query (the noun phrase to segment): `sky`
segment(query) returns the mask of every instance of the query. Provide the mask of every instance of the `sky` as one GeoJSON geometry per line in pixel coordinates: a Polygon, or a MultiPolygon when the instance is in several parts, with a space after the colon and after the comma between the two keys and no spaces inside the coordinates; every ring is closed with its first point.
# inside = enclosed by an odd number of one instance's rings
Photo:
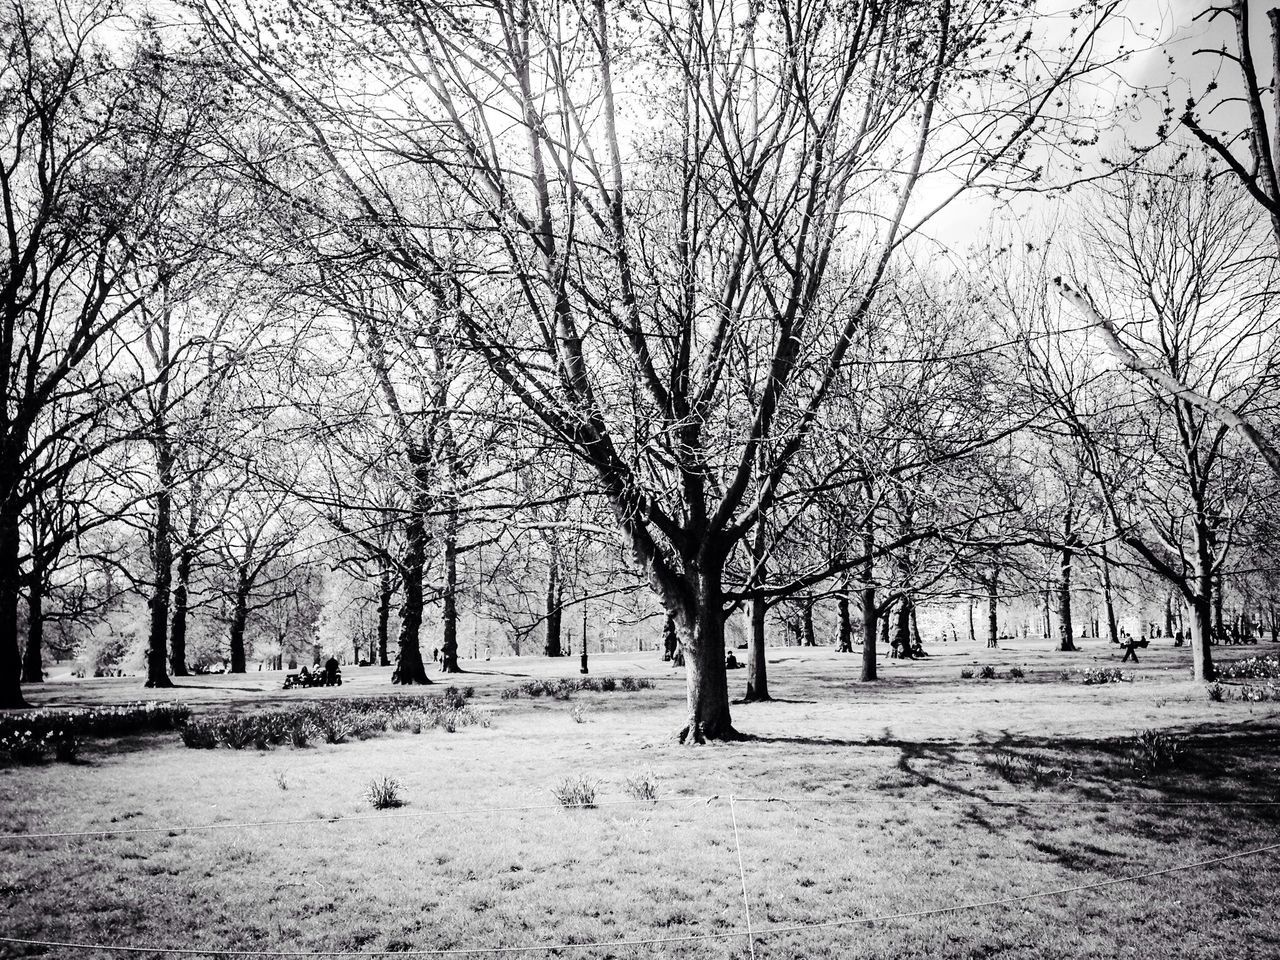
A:
{"type": "MultiPolygon", "coordinates": [[[[1203,13],[1220,0],[1130,0],[1124,7],[1124,22],[1108,33],[1098,52],[1105,55],[1123,43],[1135,51],[1118,68],[1110,83],[1100,92],[1099,111],[1136,90],[1139,94],[1139,110],[1125,115],[1121,124],[1103,141],[1100,152],[1122,153],[1125,140],[1140,145],[1153,143],[1162,117],[1162,91],[1167,89],[1177,117],[1191,94],[1207,106],[1212,100],[1238,96],[1242,88],[1239,73],[1215,55],[1194,52],[1202,49],[1235,48],[1234,21],[1224,14],[1211,21],[1203,13]],[[1219,87],[1205,99],[1205,91],[1216,75],[1219,87]]],[[[983,193],[973,193],[957,201],[932,223],[927,235],[954,249],[961,249],[1008,228],[1027,223],[1029,217],[1049,216],[1048,205],[1040,198],[1021,198],[1002,203],[983,193]]],[[[1254,55],[1264,76],[1269,72],[1271,48],[1266,9],[1280,0],[1253,0],[1250,11],[1250,32],[1254,55]]],[[[1220,129],[1241,130],[1245,119],[1239,105],[1226,103],[1211,111],[1210,118],[1220,129]]],[[[1048,10],[1071,2],[1048,0],[1042,6],[1048,10]]],[[[1189,131],[1174,129],[1174,137],[1191,140],[1189,131]]]]}

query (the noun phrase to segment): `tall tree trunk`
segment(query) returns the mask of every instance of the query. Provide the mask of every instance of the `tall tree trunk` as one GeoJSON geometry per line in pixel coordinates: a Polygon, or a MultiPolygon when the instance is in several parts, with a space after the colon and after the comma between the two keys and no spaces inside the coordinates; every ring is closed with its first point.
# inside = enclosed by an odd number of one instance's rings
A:
{"type": "Polygon", "coordinates": [[[1211,558],[1206,544],[1202,543],[1198,552],[1194,595],[1191,602],[1191,635],[1193,679],[1197,681],[1212,681],[1216,676],[1210,647],[1213,640],[1211,622],[1214,612],[1213,601],[1216,595],[1213,590],[1214,580],[1211,568],[1211,558]]]}
{"type": "Polygon", "coordinates": [[[998,648],[998,571],[993,569],[987,584],[988,627],[987,636],[987,648],[998,648]]]}
{"type": "MultiPolygon", "coordinates": [[[[766,632],[767,601],[762,597],[752,598],[750,609],[751,626],[749,643],[745,700],[749,702],[760,702],[770,700],[766,654],[767,637],[766,632]]],[[[767,530],[763,518],[757,522],[752,536],[751,551],[753,567],[752,581],[758,584],[764,582],[767,572],[767,530]]]]}
{"type": "Polygon", "coordinates": [[[814,601],[807,601],[803,607],[802,616],[803,640],[804,646],[811,647],[816,646],[816,636],[814,624],[813,613],[814,601]]]}
{"type": "Polygon", "coordinates": [[[911,605],[910,622],[912,636],[913,650],[917,648],[922,648],[922,639],[919,631],[917,613],[917,608],[913,601],[911,605]]]}
{"type": "Polygon", "coordinates": [[[688,719],[678,738],[685,743],[702,743],[708,740],[725,740],[740,739],[731,721],[725,664],[724,621],[721,561],[704,559],[692,587],[692,603],[677,611],[677,623],[685,649],[688,719]]]}
{"type": "Polygon", "coordinates": [[[549,567],[545,609],[545,635],[544,654],[549,657],[562,657],[562,585],[560,580],[558,560],[553,557],[549,567]]]}
{"type": "Polygon", "coordinates": [[[377,636],[377,660],[380,666],[389,666],[390,662],[388,649],[390,612],[393,593],[393,585],[391,571],[387,563],[382,563],[380,570],[379,598],[377,636]]]}
{"type": "Polygon", "coordinates": [[[171,454],[161,445],[158,452],[159,470],[159,487],[156,497],[156,515],[153,529],[152,560],[152,589],[148,602],[150,614],[148,641],[146,656],[147,678],[144,686],[150,688],[167,688],[173,685],[168,674],[169,605],[173,568],[171,516],[172,463],[171,454]]]}
{"type": "Polygon", "coordinates": [[[1212,606],[1210,597],[1201,595],[1191,599],[1189,613],[1192,656],[1193,679],[1197,681],[1211,681],[1215,676],[1210,647],[1212,636],[1212,606]]]}
{"type": "Polygon", "coordinates": [[[1170,590],[1166,596],[1164,627],[1164,635],[1167,637],[1172,637],[1174,633],[1174,591],[1170,590]]]}
{"type": "Polygon", "coordinates": [[[839,626],[837,651],[843,653],[851,653],[853,648],[852,639],[853,634],[850,610],[850,603],[847,593],[843,592],[839,595],[838,604],[839,626]]]}
{"type": "MultiPolygon", "coordinates": [[[[874,578],[875,573],[873,556],[875,545],[874,511],[869,511],[862,527],[862,546],[866,559],[862,569],[863,585],[861,592],[861,609],[863,641],[860,682],[873,682],[877,680],[877,619],[881,612],[877,606],[874,578]]],[[[867,484],[864,488],[870,503],[871,487],[867,484]]]]}
{"type": "Polygon", "coordinates": [[[1223,643],[1226,637],[1223,620],[1223,582],[1220,569],[1212,578],[1213,633],[1209,642],[1214,643],[1223,643]]]}
{"type": "Polygon", "coordinates": [[[43,664],[43,641],[44,627],[43,604],[45,579],[41,565],[33,557],[31,570],[27,576],[28,610],[28,622],[27,641],[23,661],[22,682],[27,683],[43,682],[44,677],[43,664]]]}
{"type": "Polygon", "coordinates": [[[1042,592],[1042,632],[1045,639],[1052,639],[1051,589],[1047,587],[1042,592]]]}
{"type": "Polygon", "coordinates": [[[447,521],[444,545],[445,585],[443,600],[443,640],[441,648],[441,668],[443,673],[458,673],[462,671],[458,663],[457,614],[457,529],[458,525],[456,507],[452,507],[447,521]]]}
{"type": "Polygon", "coordinates": [[[230,661],[230,673],[246,673],[245,631],[247,622],[250,586],[246,579],[242,577],[237,587],[234,610],[229,633],[230,661]]]}
{"type": "MultiPolygon", "coordinates": [[[[392,682],[402,684],[430,684],[421,655],[420,636],[423,614],[423,582],[427,536],[425,518],[429,503],[428,484],[430,480],[427,465],[418,462],[415,469],[415,488],[410,511],[405,524],[406,544],[402,562],[402,585],[403,591],[396,663],[392,682]]],[[[424,460],[423,454],[417,453],[414,460],[424,460]]]]}
{"type": "Polygon", "coordinates": [[[768,604],[763,598],[756,598],[751,601],[750,609],[751,633],[747,669],[747,686],[745,698],[746,702],[757,702],[770,700],[766,662],[766,619],[768,604]]]}
{"type": "Polygon", "coordinates": [[[1071,548],[1061,550],[1060,561],[1060,573],[1058,585],[1059,593],[1059,614],[1060,650],[1066,652],[1077,650],[1074,640],[1074,630],[1072,610],[1072,576],[1073,556],[1071,548]]]}
{"type": "Polygon", "coordinates": [[[1101,551],[1102,560],[1101,569],[1105,614],[1107,625],[1109,643],[1119,643],[1116,615],[1114,607],[1109,557],[1105,545],[1101,551]]]}
{"type": "Polygon", "coordinates": [[[11,494],[0,503],[0,709],[22,708],[28,706],[21,692],[22,659],[17,632],[18,609],[21,587],[20,552],[21,548],[19,507],[16,495],[11,494]]]}
{"type": "MultiPolygon", "coordinates": [[[[879,638],[881,646],[886,649],[890,649],[890,634],[892,615],[895,604],[891,602],[885,604],[879,608],[878,613],[879,638]]],[[[865,662],[865,650],[864,652],[864,664],[865,662]]]]}
{"type": "Polygon", "coordinates": [[[28,706],[21,692],[22,660],[17,632],[17,615],[21,586],[19,512],[16,496],[10,495],[0,505],[0,709],[22,708],[28,706]]]}
{"type": "Polygon", "coordinates": [[[189,607],[189,585],[193,561],[193,552],[189,546],[183,546],[178,552],[176,568],[176,579],[173,594],[173,605],[169,655],[171,672],[175,676],[188,676],[186,661],[186,636],[189,607]]]}
{"type": "Polygon", "coordinates": [[[974,611],[975,602],[972,596],[968,598],[968,637],[971,642],[976,642],[976,637],[974,611]]]}
{"type": "Polygon", "coordinates": [[[901,658],[912,658],[911,647],[910,622],[912,604],[909,596],[903,598],[898,608],[894,642],[896,655],[901,658]]]}

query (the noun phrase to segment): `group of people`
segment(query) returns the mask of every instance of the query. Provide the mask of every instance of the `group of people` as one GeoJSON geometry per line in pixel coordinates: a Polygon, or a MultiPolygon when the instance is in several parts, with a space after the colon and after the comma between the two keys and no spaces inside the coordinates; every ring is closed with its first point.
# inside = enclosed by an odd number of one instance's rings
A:
{"type": "Polygon", "coordinates": [[[340,686],[342,682],[340,667],[338,660],[331,656],[322,666],[318,661],[314,665],[314,672],[304,665],[297,675],[287,675],[284,683],[285,689],[293,687],[340,686]]]}

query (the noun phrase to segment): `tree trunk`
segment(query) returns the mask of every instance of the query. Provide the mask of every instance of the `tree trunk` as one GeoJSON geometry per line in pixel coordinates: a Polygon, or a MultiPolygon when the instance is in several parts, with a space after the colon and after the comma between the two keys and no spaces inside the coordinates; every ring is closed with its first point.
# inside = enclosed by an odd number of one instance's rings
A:
{"type": "Polygon", "coordinates": [[[816,602],[810,601],[805,604],[802,613],[803,642],[804,646],[811,647],[816,646],[816,636],[813,617],[813,608],[816,602]]]}
{"type": "Polygon", "coordinates": [[[17,614],[21,587],[19,513],[16,497],[10,496],[0,507],[0,709],[22,708],[28,706],[21,693],[22,660],[17,633],[17,614]]]}
{"type": "Polygon", "coordinates": [[[188,676],[186,662],[186,633],[189,605],[189,586],[193,557],[191,549],[184,546],[178,553],[176,569],[176,582],[173,593],[172,623],[170,632],[169,655],[171,672],[175,676],[188,676]]]}
{"type": "Polygon", "coordinates": [[[680,630],[685,650],[688,717],[686,725],[678,734],[681,743],[702,743],[708,740],[731,740],[740,738],[731,721],[725,664],[723,600],[720,563],[704,560],[705,567],[697,573],[691,604],[677,611],[677,626],[680,630]]]}
{"type": "MultiPolygon", "coordinates": [[[[891,626],[891,615],[895,604],[888,603],[879,609],[878,613],[880,640],[881,646],[886,649],[890,647],[890,639],[889,635],[891,626]]],[[[865,650],[864,652],[864,663],[865,661],[865,650]]]]}
{"type": "Polygon", "coordinates": [[[843,653],[852,653],[852,637],[853,633],[851,619],[849,597],[842,592],[838,601],[839,629],[837,651],[843,653]]]}
{"type": "Polygon", "coordinates": [[[1195,681],[1212,681],[1215,676],[1210,647],[1212,636],[1211,622],[1212,614],[1211,596],[1201,595],[1194,598],[1190,604],[1190,625],[1193,677],[1195,681]]]}
{"type": "Polygon", "coordinates": [[[390,568],[384,563],[380,570],[379,598],[377,636],[377,662],[384,667],[390,665],[388,649],[390,611],[393,593],[393,587],[390,568]]]}
{"type": "Polygon", "coordinates": [[[1059,592],[1059,615],[1060,651],[1068,652],[1077,650],[1074,640],[1074,629],[1072,611],[1072,573],[1073,555],[1070,549],[1064,549],[1061,553],[1060,563],[1059,592]]]}
{"type": "Polygon", "coordinates": [[[443,600],[443,640],[441,648],[441,668],[443,673],[458,673],[462,671],[458,663],[457,614],[457,517],[456,510],[451,510],[447,522],[444,545],[445,585],[443,600]]]}
{"type": "Polygon", "coordinates": [[[22,669],[22,682],[27,683],[44,682],[43,661],[43,635],[44,619],[43,614],[44,576],[39,564],[33,558],[32,569],[27,578],[28,586],[28,623],[27,640],[22,669]]]}
{"type": "Polygon", "coordinates": [[[230,673],[246,673],[246,655],[244,639],[248,613],[248,606],[250,586],[245,579],[241,577],[236,594],[235,606],[229,632],[230,662],[230,673]]]}
{"type": "Polygon", "coordinates": [[[976,642],[976,637],[974,613],[974,600],[971,596],[968,600],[968,637],[971,642],[976,642]]]}
{"type": "Polygon", "coordinates": [[[558,562],[553,558],[549,568],[545,610],[545,635],[544,654],[549,657],[562,657],[562,586],[559,575],[558,562]]]}
{"type": "Polygon", "coordinates": [[[1174,594],[1172,590],[1166,596],[1164,634],[1167,637],[1172,637],[1174,633],[1174,594]]]}
{"type": "MultiPolygon", "coordinates": [[[[870,510],[862,528],[862,546],[866,560],[862,569],[863,587],[861,591],[861,608],[863,639],[862,660],[860,682],[873,682],[877,680],[877,619],[881,612],[877,606],[874,578],[875,573],[873,557],[875,546],[874,512],[870,510]]],[[[865,491],[870,503],[871,487],[866,484],[865,491]]]]}
{"type": "Polygon", "coordinates": [[[1109,643],[1119,643],[1117,624],[1114,608],[1109,558],[1105,546],[1101,550],[1102,559],[1101,568],[1105,615],[1107,624],[1109,643]]]}
{"type": "Polygon", "coordinates": [[[994,569],[987,584],[988,617],[987,648],[998,648],[998,574],[994,569]]]}
{"type": "Polygon", "coordinates": [[[751,600],[750,612],[751,632],[747,669],[747,686],[745,698],[746,702],[757,702],[771,700],[768,685],[766,658],[766,616],[768,608],[767,602],[761,597],[751,600]]]}
{"type": "Polygon", "coordinates": [[[894,655],[900,658],[910,659],[912,655],[911,650],[911,638],[910,623],[912,604],[909,597],[904,597],[898,608],[897,618],[894,641],[894,655]]]}
{"type": "Polygon", "coordinates": [[[406,684],[432,684],[431,680],[427,677],[420,649],[420,635],[423,613],[423,581],[427,533],[425,523],[425,513],[429,506],[427,489],[428,477],[424,466],[415,471],[416,488],[411,509],[406,521],[406,545],[402,563],[402,582],[403,592],[396,664],[392,678],[393,683],[406,684]]]}
{"type": "Polygon", "coordinates": [[[1211,622],[1214,612],[1214,579],[1211,569],[1211,559],[1203,545],[1197,555],[1196,588],[1191,604],[1191,635],[1193,679],[1197,681],[1212,681],[1216,676],[1210,648],[1213,641],[1211,622]]]}
{"type": "Polygon", "coordinates": [[[1045,639],[1052,639],[1051,589],[1047,588],[1042,593],[1042,633],[1045,639]]]}
{"type": "MultiPolygon", "coordinates": [[[[168,674],[169,606],[173,567],[171,519],[171,495],[172,473],[171,455],[162,447],[158,455],[159,469],[159,487],[156,497],[156,512],[152,547],[153,577],[151,595],[148,600],[150,619],[146,660],[147,678],[144,686],[150,688],[165,688],[173,686],[168,674]]],[[[243,669],[243,649],[241,649],[241,663],[243,669]]]]}
{"type": "Polygon", "coordinates": [[[912,638],[912,650],[919,648],[922,649],[922,639],[919,632],[917,614],[917,609],[913,601],[911,605],[910,618],[910,623],[912,638]]]}
{"type": "Polygon", "coordinates": [[[1212,589],[1213,631],[1209,643],[1222,643],[1226,636],[1223,620],[1223,583],[1221,574],[1219,570],[1212,578],[1212,589]]]}

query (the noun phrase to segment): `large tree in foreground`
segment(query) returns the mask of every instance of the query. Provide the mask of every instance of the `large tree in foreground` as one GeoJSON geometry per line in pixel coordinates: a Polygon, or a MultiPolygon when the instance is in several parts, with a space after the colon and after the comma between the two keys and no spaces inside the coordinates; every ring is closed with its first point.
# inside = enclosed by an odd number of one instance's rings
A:
{"type": "MultiPolygon", "coordinates": [[[[788,485],[859,326],[882,291],[890,263],[919,227],[966,188],[1043,180],[1038,140],[1059,134],[1074,109],[1071,84],[1093,70],[1092,45],[1117,4],[1085,2],[1069,29],[1041,45],[1035,4],[987,0],[864,2],[711,0],[693,6],[622,8],[604,0],[580,6],[547,0],[491,0],[464,8],[444,3],[294,3],[278,23],[226,0],[196,2],[206,33],[238,78],[290,127],[332,189],[341,229],[417,277],[439,306],[448,305],[450,328],[560,444],[589,465],[627,546],[678,628],[687,657],[688,741],[734,737],[724,667],[725,569],[788,485]],[[920,200],[926,178],[938,185],[920,200]]],[[[861,558],[843,556],[815,578],[858,568],[861,558]]]]}

